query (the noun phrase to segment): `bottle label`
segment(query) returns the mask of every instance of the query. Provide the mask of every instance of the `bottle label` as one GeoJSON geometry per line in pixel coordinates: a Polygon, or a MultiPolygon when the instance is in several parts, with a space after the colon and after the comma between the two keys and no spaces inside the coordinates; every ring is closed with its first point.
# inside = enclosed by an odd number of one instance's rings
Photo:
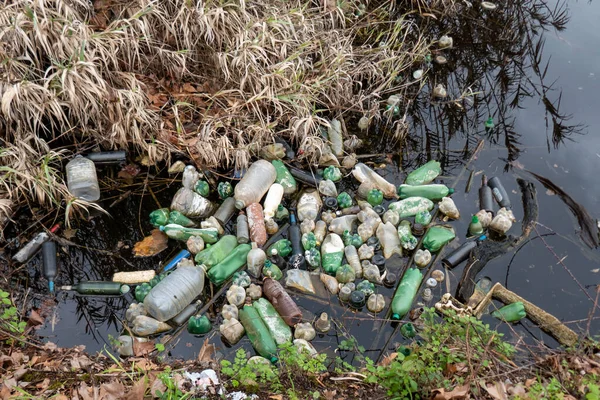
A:
{"type": "Polygon", "coordinates": [[[503,200],[503,197],[498,188],[493,188],[492,192],[497,201],[500,202],[503,200]]]}

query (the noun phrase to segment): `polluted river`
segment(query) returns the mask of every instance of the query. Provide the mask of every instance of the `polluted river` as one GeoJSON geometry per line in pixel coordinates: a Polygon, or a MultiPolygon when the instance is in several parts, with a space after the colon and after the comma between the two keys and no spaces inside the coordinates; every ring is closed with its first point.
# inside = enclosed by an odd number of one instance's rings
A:
{"type": "MultiPolygon", "coordinates": [[[[253,316],[271,311],[267,298],[283,317],[285,334],[310,339],[312,326],[318,329],[310,343],[315,349],[354,363],[360,347],[373,361],[411,341],[410,322],[421,307],[434,307],[447,292],[465,303],[479,280],[500,285],[555,317],[575,332],[592,334],[600,329],[598,318],[589,319],[600,278],[597,223],[600,193],[593,171],[600,167],[600,156],[593,127],[600,123],[596,107],[600,57],[592,51],[599,35],[592,28],[600,13],[597,2],[532,2],[518,18],[506,17],[510,10],[478,11],[455,25],[430,26],[435,33],[452,36],[452,45],[435,51],[410,73],[421,81],[421,91],[405,106],[390,94],[382,95],[383,120],[361,115],[344,115],[344,144],[340,150],[334,120],[327,134],[340,169],[295,162],[293,148],[264,148],[245,171],[211,171],[177,168],[169,174],[168,167],[190,165],[189,160],[175,158],[170,165],[153,168],[139,167],[131,154],[123,164],[96,163],[101,193],[99,203],[106,211],[57,230],[55,296],[50,293],[41,251],[28,262],[15,283],[29,289],[32,306],[46,318],[37,335],[60,346],[85,345],[88,352],[115,351],[115,340],[135,327],[125,321],[128,308],[145,294],[149,315],[161,321],[165,332],[149,337],[164,344],[169,357],[195,359],[206,340],[216,346],[219,357],[232,359],[240,346],[255,354],[249,336],[258,332],[251,325],[253,316]],[[170,299],[187,303],[173,310],[167,299],[148,285],[133,284],[110,295],[80,295],[87,290],[80,282],[111,281],[115,272],[156,271],[155,283],[178,272],[177,288],[192,287],[190,297],[170,299]],[[241,320],[247,334],[233,345],[219,332],[226,315],[229,322],[241,320]],[[487,205],[500,228],[482,230],[471,217],[477,213],[486,225],[487,212],[481,213],[480,196],[489,196],[487,205]],[[161,252],[138,258],[134,253],[160,251],[137,244],[153,232],[163,240],[161,252]],[[175,206],[173,199],[184,186],[203,210],[192,216],[188,199],[175,206]],[[467,252],[463,262],[441,261],[469,242],[482,253],[467,252]],[[415,196],[430,197],[410,204],[431,213],[432,221],[398,201],[415,196]],[[395,138],[385,118],[407,128],[406,134],[395,138]],[[196,233],[175,227],[189,222],[174,210],[189,214],[196,233]],[[296,190],[280,174],[286,167],[296,176],[296,190]],[[431,250],[432,262],[416,267],[424,248],[431,250]],[[171,319],[190,303],[194,312],[180,317],[179,326],[171,319]],[[253,247],[265,249],[270,259],[267,263],[253,247]],[[268,251],[270,244],[280,240],[278,254],[268,251]],[[248,241],[239,227],[249,220],[248,241]],[[200,311],[191,328],[188,332],[188,317],[200,311]],[[191,260],[178,265],[170,260],[183,256],[191,260]],[[250,310],[243,307],[249,296],[255,304],[250,310]],[[190,243],[186,237],[200,235],[203,240],[190,243]],[[401,300],[391,301],[398,290],[405,294],[401,300]],[[501,205],[511,212],[497,218],[501,205]],[[206,249],[197,257],[184,251],[206,249]],[[445,208],[453,202],[459,214],[445,208]],[[215,218],[207,218],[226,202],[215,218]],[[439,96],[440,83],[448,96],[439,96]],[[281,311],[289,300],[294,307],[281,311]],[[171,275],[161,274],[167,265],[171,275]],[[252,273],[233,275],[236,270],[252,273]],[[505,30],[507,23],[519,25],[505,30]]],[[[527,317],[511,325],[485,312],[481,318],[512,340],[538,340],[553,348],[562,343],[527,317]]],[[[28,222],[17,219],[10,233],[28,222]]],[[[489,311],[504,305],[494,300],[489,311]]],[[[100,291],[116,290],[108,283],[100,291]]]]}

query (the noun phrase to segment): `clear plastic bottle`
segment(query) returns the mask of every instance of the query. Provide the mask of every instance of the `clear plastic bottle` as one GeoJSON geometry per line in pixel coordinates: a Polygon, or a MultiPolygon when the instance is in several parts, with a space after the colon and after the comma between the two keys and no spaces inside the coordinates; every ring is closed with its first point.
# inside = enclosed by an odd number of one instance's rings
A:
{"type": "Polygon", "coordinates": [[[227,197],[223,202],[216,211],[214,215],[213,215],[222,225],[226,225],[231,218],[235,212],[235,199],[232,197],[227,197]]]}
{"type": "Polygon", "coordinates": [[[100,191],[94,162],[89,159],[85,158],[80,155],[76,155],[66,166],[67,184],[69,192],[75,197],[87,201],[94,202],[100,199],[100,191]]]}
{"type": "Polygon", "coordinates": [[[332,220],[329,226],[329,231],[333,232],[339,235],[342,235],[344,231],[348,230],[348,231],[352,232],[356,223],[358,219],[357,215],[347,215],[345,216],[339,217],[332,220]]]}
{"type": "Polygon", "coordinates": [[[204,287],[204,278],[205,274],[203,269],[198,267],[179,267],[156,285],[144,299],[144,304],[150,315],[160,321],[166,321],[178,314],[196,298],[200,295],[204,287]]]}
{"type": "Polygon", "coordinates": [[[257,247],[257,243],[252,243],[252,250],[248,253],[247,258],[247,268],[249,273],[254,277],[259,278],[263,267],[267,257],[263,249],[257,247]]]}
{"type": "Polygon", "coordinates": [[[182,186],[191,190],[193,190],[196,183],[200,178],[200,175],[196,169],[195,166],[191,165],[187,165],[184,169],[182,177],[182,186]]]}
{"type": "Polygon", "coordinates": [[[328,317],[327,313],[323,312],[320,316],[315,322],[315,330],[322,333],[327,333],[331,328],[331,323],[328,317]]]}
{"type": "Polygon", "coordinates": [[[401,242],[396,229],[390,222],[384,223],[386,224],[381,223],[378,227],[376,233],[377,237],[379,240],[383,249],[383,254],[386,259],[391,257],[395,253],[402,256],[401,242]]]}
{"type": "Polygon", "coordinates": [[[318,244],[322,243],[327,233],[327,225],[324,221],[320,220],[316,222],[314,232],[318,244]]]}
{"type": "Polygon", "coordinates": [[[235,186],[234,195],[236,208],[242,209],[253,203],[258,203],[269,189],[270,186],[275,182],[277,174],[275,168],[270,162],[263,160],[259,160],[250,165],[250,166],[239,183],[235,186]]]}
{"type": "Polygon", "coordinates": [[[240,244],[244,244],[249,242],[249,230],[247,217],[242,210],[237,218],[236,229],[237,242],[240,244]]]}
{"type": "Polygon", "coordinates": [[[362,268],[358,254],[357,250],[354,246],[350,245],[345,247],[344,250],[346,260],[350,266],[354,269],[355,273],[355,277],[358,279],[362,278],[363,273],[362,268]]]}
{"type": "Polygon", "coordinates": [[[172,327],[166,323],[147,316],[140,315],[135,318],[133,322],[132,331],[135,335],[140,336],[147,336],[167,331],[172,329],[172,327]]]}
{"type": "Polygon", "coordinates": [[[284,190],[283,186],[278,183],[273,183],[270,187],[265,198],[263,210],[264,215],[265,219],[273,218],[282,200],[284,194],[284,190]]]}
{"type": "Polygon", "coordinates": [[[316,189],[307,189],[302,192],[298,201],[297,208],[297,212],[298,220],[302,222],[306,219],[316,220],[320,209],[322,205],[322,201],[320,195],[316,189]]]}
{"type": "Polygon", "coordinates": [[[219,328],[220,332],[229,344],[234,345],[244,336],[245,330],[242,324],[235,318],[231,318],[229,319],[225,319],[219,328]]]}
{"type": "MultiPolygon", "coordinates": [[[[357,163],[352,172],[354,177],[360,182],[363,183],[369,181],[373,183],[374,188],[381,190],[386,198],[397,198],[396,190],[395,186],[386,180],[378,174],[363,163],[357,163]]],[[[368,195],[368,192],[365,194],[368,195]]]]}
{"type": "Polygon", "coordinates": [[[177,191],[172,200],[170,208],[173,210],[177,211],[190,218],[205,218],[211,215],[214,210],[214,206],[212,202],[193,191],[187,188],[183,187],[177,191]]]}
{"type": "Polygon", "coordinates": [[[295,339],[302,339],[308,341],[310,341],[314,339],[316,335],[316,333],[314,329],[310,323],[306,321],[306,323],[298,323],[295,329],[294,336],[295,339]]]}
{"type": "Polygon", "coordinates": [[[331,146],[332,151],[335,156],[340,157],[343,155],[343,143],[341,121],[334,119],[329,122],[330,126],[328,129],[328,133],[329,139],[331,146]]]}

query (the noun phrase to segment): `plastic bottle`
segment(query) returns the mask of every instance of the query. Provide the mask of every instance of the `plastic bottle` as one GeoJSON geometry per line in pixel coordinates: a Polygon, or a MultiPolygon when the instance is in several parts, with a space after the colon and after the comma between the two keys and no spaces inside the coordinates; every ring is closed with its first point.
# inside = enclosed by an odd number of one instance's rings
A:
{"type": "Polygon", "coordinates": [[[196,169],[194,165],[187,165],[184,169],[182,176],[182,186],[191,190],[193,190],[196,183],[200,178],[200,175],[196,169]]]}
{"type": "Polygon", "coordinates": [[[212,328],[212,324],[206,315],[199,316],[197,315],[189,318],[187,327],[187,331],[191,334],[196,335],[202,335],[208,333],[212,328]]]}
{"type": "Polygon", "coordinates": [[[302,245],[305,251],[316,247],[317,246],[317,242],[315,234],[312,232],[302,233],[302,245]]]}
{"type": "Polygon", "coordinates": [[[355,290],[351,292],[349,302],[350,306],[358,310],[365,306],[366,302],[366,297],[363,291],[355,290]]]}
{"type": "Polygon", "coordinates": [[[341,283],[346,283],[353,282],[356,278],[354,270],[349,264],[345,264],[336,270],[336,280],[341,283]]]}
{"type": "Polygon", "coordinates": [[[470,236],[477,236],[483,234],[484,230],[482,225],[476,215],[473,215],[468,230],[470,236]]]}
{"type": "Polygon", "coordinates": [[[292,332],[290,328],[281,317],[270,302],[264,298],[260,298],[253,303],[253,306],[264,322],[277,345],[292,342],[292,332]]]}
{"type": "Polygon", "coordinates": [[[338,194],[337,199],[338,208],[347,208],[351,206],[352,206],[352,197],[346,192],[342,192],[338,194]]]}
{"type": "Polygon", "coordinates": [[[425,226],[429,225],[430,221],[431,223],[432,216],[429,211],[420,211],[422,212],[418,212],[415,216],[415,224],[419,224],[425,226]]]}
{"type": "Polygon", "coordinates": [[[408,174],[404,184],[413,185],[423,185],[428,183],[434,180],[441,172],[441,167],[439,161],[432,160],[408,174]]]}
{"type": "Polygon", "coordinates": [[[416,336],[416,330],[413,324],[409,322],[404,324],[403,324],[400,329],[401,333],[404,337],[408,339],[413,338],[416,336]]]}
{"type": "Polygon", "coordinates": [[[441,260],[443,264],[450,269],[455,267],[459,265],[466,260],[467,260],[472,250],[482,241],[486,239],[486,235],[482,235],[476,240],[468,241],[464,243],[441,260]]]}
{"type": "Polygon", "coordinates": [[[491,313],[494,317],[506,322],[516,322],[527,316],[524,306],[523,302],[516,302],[505,306],[491,313]]]}
{"type": "Polygon", "coordinates": [[[309,172],[304,171],[296,167],[290,166],[289,168],[290,172],[294,178],[304,183],[313,187],[317,188],[323,179],[320,175],[309,172]]]}
{"type": "Polygon", "coordinates": [[[235,345],[244,336],[245,330],[242,324],[235,318],[225,319],[219,328],[219,331],[230,345],[235,345]]]}
{"type": "Polygon", "coordinates": [[[66,166],[67,185],[70,193],[75,197],[87,201],[94,202],[100,199],[100,191],[94,162],[77,154],[66,166]]]}
{"type": "Polygon", "coordinates": [[[286,257],[293,253],[293,249],[292,244],[289,240],[285,239],[281,239],[269,246],[267,250],[267,255],[271,255],[273,254],[273,250],[276,250],[278,255],[282,257],[286,257]]]}
{"type": "Polygon", "coordinates": [[[275,216],[275,220],[279,223],[285,222],[285,221],[289,220],[289,212],[287,208],[286,208],[281,204],[280,203],[276,212],[275,216]]]}
{"type": "Polygon", "coordinates": [[[392,301],[392,320],[398,320],[408,313],[421,283],[423,276],[418,269],[409,268],[405,273],[396,292],[392,301]]]}
{"type": "Polygon", "coordinates": [[[383,249],[383,254],[386,259],[391,257],[395,253],[402,257],[401,242],[396,229],[390,222],[384,223],[386,224],[381,223],[378,227],[376,233],[378,239],[383,249]]]}
{"type": "Polygon", "coordinates": [[[345,216],[339,217],[332,220],[329,226],[329,231],[330,231],[339,235],[342,235],[344,231],[348,230],[350,232],[354,230],[354,227],[358,220],[358,215],[347,215],[345,216]]]}
{"type": "Polygon", "coordinates": [[[318,248],[313,248],[312,249],[306,250],[304,256],[306,261],[309,266],[313,269],[319,268],[321,265],[321,256],[318,248]]]}
{"type": "Polygon", "coordinates": [[[381,294],[371,294],[368,298],[367,302],[367,306],[368,310],[374,313],[378,313],[382,311],[384,309],[385,305],[385,300],[383,295],[381,294]]]}
{"type": "Polygon", "coordinates": [[[227,197],[215,212],[213,216],[220,222],[223,226],[227,224],[235,212],[235,199],[231,197],[227,197]]]}
{"type": "Polygon", "coordinates": [[[246,293],[244,288],[233,283],[226,293],[226,297],[229,304],[238,307],[240,307],[244,305],[246,298],[246,293]]]}
{"type": "Polygon", "coordinates": [[[246,291],[246,295],[252,300],[256,300],[262,297],[262,287],[254,284],[250,284],[246,291]]]}
{"type": "Polygon", "coordinates": [[[488,186],[486,177],[484,174],[482,177],[482,184],[479,190],[479,197],[480,209],[493,213],[494,211],[494,199],[491,187],[488,186]]]}
{"type": "Polygon", "coordinates": [[[452,219],[458,219],[460,218],[460,214],[454,202],[451,198],[447,197],[444,197],[439,204],[438,210],[448,217],[452,219]]]}
{"type": "Polygon", "coordinates": [[[339,284],[337,280],[333,277],[329,275],[322,273],[319,275],[321,281],[330,293],[334,295],[338,293],[339,289],[339,284]]]}
{"type": "Polygon", "coordinates": [[[430,227],[423,239],[422,244],[423,248],[427,249],[432,253],[434,253],[441,249],[444,245],[451,241],[455,238],[455,234],[453,229],[440,226],[434,226],[430,227]]]}
{"type": "Polygon", "coordinates": [[[332,211],[336,211],[338,208],[338,203],[337,198],[333,197],[326,197],[324,200],[324,208],[327,210],[332,211]]]}
{"type": "Polygon", "coordinates": [[[167,331],[172,329],[172,327],[164,322],[155,319],[147,316],[140,315],[135,318],[133,322],[131,330],[135,335],[140,336],[147,336],[167,331]]]}
{"type": "Polygon", "coordinates": [[[42,245],[43,265],[43,273],[44,277],[48,280],[48,285],[50,293],[54,293],[55,289],[54,279],[57,275],[58,271],[57,266],[57,253],[56,246],[55,242],[51,241],[47,241],[42,245]]]}
{"type": "Polygon", "coordinates": [[[357,252],[360,260],[366,260],[372,258],[374,254],[375,249],[365,243],[366,244],[364,244],[358,248],[357,252]]]}
{"type": "Polygon", "coordinates": [[[337,271],[337,270],[341,265],[344,253],[344,245],[342,240],[339,235],[332,233],[325,237],[321,247],[321,258],[323,269],[327,274],[334,275],[337,271]]]}
{"type": "Polygon", "coordinates": [[[370,188],[376,188],[382,191],[384,196],[387,198],[397,198],[396,189],[394,185],[390,183],[378,174],[363,163],[357,163],[352,172],[354,177],[361,183],[368,182],[372,183],[373,187],[370,188]]]}
{"type": "Polygon", "coordinates": [[[400,241],[403,248],[409,250],[414,250],[418,242],[417,238],[412,234],[409,220],[404,220],[400,222],[397,230],[400,241]]]}
{"type": "Polygon", "coordinates": [[[151,224],[155,227],[160,227],[158,226],[169,224],[168,220],[169,218],[170,212],[168,208],[161,208],[151,212],[149,215],[149,220],[151,224]]]}
{"type": "Polygon", "coordinates": [[[360,206],[356,205],[355,205],[343,209],[342,208],[341,213],[344,217],[345,216],[353,214],[358,214],[361,210],[360,206]]]}
{"type": "Polygon", "coordinates": [[[235,186],[234,195],[236,202],[236,208],[241,209],[245,208],[254,203],[258,203],[262,198],[269,188],[275,181],[277,174],[275,167],[267,161],[263,160],[259,160],[250,165],[240,182],[235,186]]]}
{"type": "Polygon", "coordinates": [[[280,283],[270,278],[266,278],[263,282],[263,292],[284,320],[288,326],[292,327],[302,321],[302,313],[301,311],[293,300],[281,285],[280,283]]]}
{"type": "Polygon", "coordinates": [[[265,228],[265,229],[268,235],[272,235],[276,234],[279,230],[279,226],[275,220],[271,218],[267,218],[264,220],[265,228]]]}
{"type": "MultiPolygon", "coordinates": [[[[313,233],[314,230],[316,225],[315,221],[307,219],[300,224],[300,229],[302,234],[304,235],[308,233],[313,233]]],[[[316,237],[315,240],[316,242],[316,237]]]]}
{"type": "Polygon", "coordinates": [[[123,285],[117,282],[93,281],[83,281],[85,282],[80,282],[75,285],[63,286],[59,289],[64,290],[71,290],[75,291],[80,294],[85,295],[119,295],[127,293],[130,289],[128,285],[123,285]]]}
{"type": "Polygon", "coordinates": [[[279,280],[283,278],[283,274],[281,270],[277,264],[273,263],[269,260],[266,260],[262,269],[262,274],[263,276],[271,278],[275,280],[279,280]]]}
{"type": "Polygon", "coordinates": [[[118,151],[95,152],[89,153],[83,156],[93,161],[96,165],[118,164],[126,162],[126,157],[127,153],[123,150],[116,150],[118,151]]]}
{"type": "Polygon", "coordinates": [[[116,345],[116,349],[120,356],[134,356],[134,342],[141,343],[148,342],[148,338],[142,338],[130,336],[122,335],[117,338],[118,344],[116,345]]]}
{"type": "Polygon", "coordinates": [[[381,274],[383,274],[386,270],[385,265],[386,267],[386,258],[381,255],[377,254],[372,257],[371,262],[373,264],[377,266],[380,273],[381,274]]]}
{"type": "Polygon", "coordinates": [[[191,304],[186,307],[177,315],[170,320],[174,325],[179,326],[183,325],[185,323],[195,314],[202,303],[200,300],[191,304]]]}
{"type": "Polygon", "coordinates": [[[289,239],[291,243],[292,249],[292,256],[289,262],[296,268],[305,268],[304,250],[302,244],[302,237],[300,227],[297,223],[295,214],[292,211],[290,214],[290,225],[288,231],[289,239]]]}
{"type": "Polygon", "coordinates": [[[256,278],[259,278],[264,264],[267,258],[266,253],[262,249],[257,247],[256,243],[252,243],[252,248],[247,256],[247,268],[249,273],[256,278]]]}
{"type": "Polygon", "coordinates": [[[204,287],[204,269],[197,267],[179,267],[156,285],[144,299],[144,304],[149,314],[160,321],[166,321],[177,315],[197,297],[199,296],[204,287]]]}
{"type": "Polygon", "coordinates": [[[236,231],[237,243],[243,244],[249,242],[249,230],[247,217],[242,210],[237,218],[236,231]]]}
{"type": "Polygon", "coordinates": [[[249,204],[246,210],[251,241],[256,242],[259,247],[263,246],[267,240],[267,235],[262,207],[259,203],[253,203],[249,204]]]}
{"type": "Polygon", "coordinates": [[[377,189],[371,189],[368,194],[367,196],[367,200],[371,206],[375,206],[380,205],[383,201],[383,194],[381,190],[377,189]]]}
{"type": "Polygon", "coordinates": [[[277,346],[267,327],[255,308],[249,305],[245,305],[239,312],[240,320],[246,331],[247,335],[258,354],[268,359],[274,363],[277,361],[276,352],[277,354],[277,346]]]}
{"type": "Polygon", "coordinates": [[[324,221],[320,220],[316,222],[314,232],[318,244],[324,243],[323,242],[323,241],[327,233],[327,225],[324,221]]]}
{"type": "Polygon", "coordinates": [[[294,334],[294,338],[296,339],[300,339],[308,341],[312,341],[316,336],[316,332],[312,325],[310,323],[306,322],[307,323],[298,323],[295,329],[294,334]]]}
{"type": "Polygon", "coordinates": [[[341,172],[338,167],[332,166],[327,166],[323,172],[323,177],[327,180],[329,180],[333,182],[337,182],[341,180],[342,176],[341,172]]]}
{"type": "Polygon", "coordinates": [[[201,236],[205,243],[213,244],[218,241],[218,231],[212,228],[206,229],[190,228],[186,228],[180,225],[173,224],[169,224],[164,226],[160,226],[160,230],[165,233],[169,237],[178,240],[182,241],[186,241],[192,236],[201,236]]]}
{"type": "Polygon", "coordinates": [[[334,119],[329,122],[329,126],[327,131],[332,152],[337,158],[343,156],[343,143],[341,121],[334,119]]]}
{"type": "Polygon", "coordinates": [[[492,190],[493,195],[496,200],[500,206],[507,209],[511,209],[511,203],[507,193],[501,182],[498,177],[493,177],[488,181],[488,185],[492,190]]]}
{"type": "Polygon", "coordinates": [[[212,202],[193,191],[187,188],[183,187],[177,191],[172,200],[170,209],[181,212],[184,215],[190,218],[205,218],[211,215],[214,210],[214,206],[212,202]]]}
{"type": "Polygon", "coordinates": [[[317,190],[313,189],[305,189],[301,194],[297,204],[297,216],[300,223],[306,219],[316,220],[320,209],[322,205],[321,199],[317,190]]]}
{"type": "Polygon", "coordinates": [[[401,200],[410,197],[423,197],[433,201],[439,200],[450,195],[454,193],[454,189],[448,187],[442,184],[434,184],[413,186],[411,185],[403,184],[398,187],[398,194],[401,200]]]}
{"type": "Polygon", "coordinates": [[[238,319],[238,307],[234,305],[230,304],[224,304],[222,308],[222,309],[221,313],[224,319],[238,319]]]}
{"type": "Polygon", "coordinates": [[[291,195],[297,191],[297,185],[296,181],[290,172],[282,161],[278,160],[270,161],[275,168],[276,172],[276,179],[275,181],[283,187],[285,195],[291,195]]]}
{"type": "Polygon", "coordinates": [[[318,190],[322,195],[330,197],[337,197],[338,193],[337,194],[337,189],[334,182],[330,180],[321,180],[319,183],[318,190]]]}
{"type": "Polygon", "coordinates": [[[316,331],[317,331],[321,333],[327,333],[331,328],[331,323],[328,317],[327,313],[323,312],[315,322],[314,326],[316,331]]]}
{"type": "Polygon", "coordinates": [[[184,249],[179,252],[165,264],[162,270],[164,272],[165,272],[175,267],[178,263],[184,259],[188,258],[192,254],[187,250],[184,249]]]}
{"type": "Polygon", "coordinates": [[[426,267],[431,261],[431,257],[432,259],[431,253],[427,250],[418,249],[415,254],[414,256],[414,260],[417,267],[422,268],[426,267]]]}
{"type": "Polygon", "coordinates": [[[207,276],[214,285],[220,285],[232,276],[238,269],[246,264],[247,256],[252,248],[250,244],[240,244],[220,262],[216,265],[208,270],[207,276]]]}
{"type": "Polygon", "coordinates": [[[265,198],[264,205],[264,210],[263,212],[265,219],[272,218],[274,217],[277,210],[277,208],[280,204],[283,197],[284,191],[283,186],[277,183],[273,183],[270,187],[265,198]]]}
{"type": "Polygon", "coordinates": [[[348,302],[350,298],[352,291],[349,287],[345,286],[340,289],[339,290],[339,295],[340,301],[344,302],[348,302]]]}
{"type": "Polygon", "coordinates": [[[419,213],[425,211],[430,211],[434,205],[432,201],[423,197],[408,197],[408,198],[389,204],[388,209],[398,212],[400,218],[405,218],[417,215],[419,213]]]}
{"type": "Polygon", "coordinates": [[[355,278],[359,279],[362,278],[362,272],[363,274],[362,268],[358,254],[357,249],[353,246],[349,245],[344,248],[344,252],[346,259],[348,263],[353,269],[355,273],[355,278]]]}

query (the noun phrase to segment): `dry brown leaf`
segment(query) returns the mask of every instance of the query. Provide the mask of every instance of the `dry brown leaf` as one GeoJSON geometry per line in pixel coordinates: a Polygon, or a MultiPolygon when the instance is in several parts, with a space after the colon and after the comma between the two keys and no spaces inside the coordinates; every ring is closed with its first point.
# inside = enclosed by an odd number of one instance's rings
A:
{"type": "Polygon", "coordinates": [[[182,88],[183,91],[190,93],[196,93],[198,90],[194,86],[189,83],[185,83],[182,88]]]}
{"type": "Polygon", "coordinates": [[[36,383],[36,388],[40,389],[40,391],[44,391],[48,388],[50,384],[50,380],[49,378],[45,378],[43,381],[37,384],[36,383]]]}
{"type": "Polygon", "coordinates": [[[53,399],[54,400],[69,400],[69,399],[66,395],[60,394],[55,395],[57,396],[52,397],[53,399]]]}
{"type": "Polygon", "coordinates": [[[138,242],[134,245],[133,252],[135,257],[147,257],[155,255],[166,249],[168,246],[168,237],[162,232],[158,229],[151,230],[151,235],[144,238],[142,241],[138,242]]]}
{"type": "Polygon", "coordinates": [[[32,310],[29,316],[28,320],[28,324],[31,326],[39,326],[44,324],[45,320],[45,319],[40,316],[37,311],[33,310],[32,310]]]}
{"type": "Polygon", "coordinates": [[[121,398],[126,389],[124,385],[120,382],[116,381],[113,381],[109,383],[105,383],[100,386],[100,400],[117,400],[121,398]]]}
{"type": "Polygon", "coordinates": [[[155,349],[155,345],[154,341],[142,342],[135,340],[134,339],[133,344],[133,351],[135,356],[142,356],[148,354],[154,350],[155,349]]]}
{"type": "Polygon", "coordinates": [[[271,395],[270,394],[269,399],[276,400],[283,400],[283,396],[279,394],[275,395],[271,395]]]}
{"type": "Polygon", "coordinates": [[[127,394],[124,398],[126,400],[143,400],[147,386],[147,382],[145,378],[143,378],[137,382],[127,394]]]}
{"type": "Polygon", "coordinates": [[[492,384],[487,384],[480,380],[480,386],[487,391],[490,396],[497,400],[508,400],[508,396],[506,390],[506,388],[503,382],[496,382],[492,384]]]}
{"type": "Polygon", "coordinates": [[[444,388],[434,389],[432,400],[453,400],[464,399],[468,398],[468,393],[470,389],[469,384],[455,387],[452,391],[446,392],[444,388]]]}
{"type": "Polygon", "coordinates": [[[525,387],[528,388],[532,385],[536,383],[537,381],[537,379],[535,378],[530,378],[525,381],[525,387]]]}
{"type": "Polygon", "coordinates": [[[94,400],[93,392],[93,388],[88,387],[86,383],[85,382],[81,382],[80,386],[77,392],[82,399],[85,400],[94,400]]]}
{"type": "Polygon", "coordinates": [[[324,390],[323,394],[327,400],[334,400],[335,396],[336,396],[337,392],[336,390],[331,391],[329,390],[324,390]]]}
{"type": "Polygon", "coordinates": [[[153,398],[158,398],[157,391],[160,391],[161,393],[165,393],[167,389],[163,382],[159,379],[155,379],[151,385],[150,388],[150,392],[153,398]]]}
{"type": "Polygon", "coordinates": [[[3,385],[1,389],[0,390],[0,398],[3,400],[7,400],[11,398],[11,389],[4,385],[3,385]]]}
{"type": "Polygon", "coordinates": [[[399,354],[395,352],[383,358],[381,362],[380,363],[381,366],[386,367],[390,365],[394,359],[396,359],[398,355],[399,354]]]}
{"type": "Polygon", "coordinates": [[[208,339],[205,339],[205,340],[200,351],[198,355],[198,361],[203,362],[209,362],[214,361],[213,355],[217,352],[214,345],[209,343],[208,339]]]}
{"type": "Polygon", "coordinates": [[[76,236],[78,229],[67,228],[65,229],[64,229],[62,233],[63,237],[69,240],[76,236]]]}
{"type": "Polygon", "coordinates": [[[74,356],[71,360],[71,366],[73,370],[76,370],[85,369],[91,365],[91,362],[87,356],[83,355],[75,357],[74,356]]]}

